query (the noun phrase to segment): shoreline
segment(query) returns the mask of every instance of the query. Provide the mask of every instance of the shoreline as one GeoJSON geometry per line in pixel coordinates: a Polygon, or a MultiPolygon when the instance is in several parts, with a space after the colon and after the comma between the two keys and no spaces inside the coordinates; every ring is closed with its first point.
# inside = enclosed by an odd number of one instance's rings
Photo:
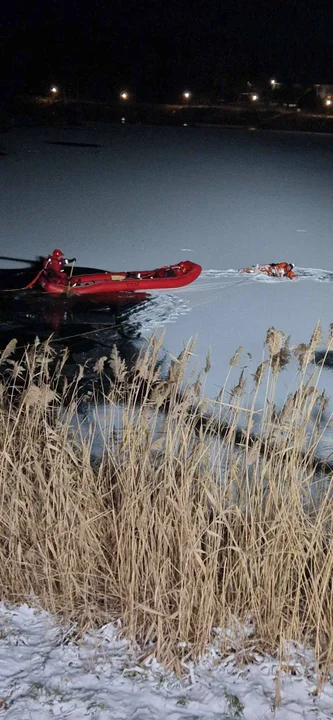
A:
{"type": "Polygon", "coordinates": [[[296,133],[333,134],[333,115],[315,113],[297,109],[220,105],[205,106],[201,105],[192,105],[186,106],[176,105],[136,103],[125,105],[88,102],[87,101],[45,102],[35,99],[15,99],[0,114],[0,134],[18,127],[45,126],[56,126],[79,127],[90,121],[116,124],[176,127],[199,127],[214,129],[239,129],[251,131],[265,130],[296,133]]]}

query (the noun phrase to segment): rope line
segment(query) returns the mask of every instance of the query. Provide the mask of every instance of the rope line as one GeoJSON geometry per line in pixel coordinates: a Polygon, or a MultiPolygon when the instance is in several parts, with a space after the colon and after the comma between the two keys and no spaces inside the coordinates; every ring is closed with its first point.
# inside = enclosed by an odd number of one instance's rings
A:
{"type": "MultiPolygon", "coordinates": [[[[50,340],[51,343],[61,342],[78,337],[85,337],[92,334],[97,333],[104,331],[108,331],[111,329],[121,327],[123,323],[119,323],[106,326],[99,329],[89,330],[91,331],[82,332],[53,339],[50,340]]],[[[29,343],[23,345],[17,346],[17,350],[26,348],[29,343]]],[[[47,339],[48,341],[52,336],[52,332],[47,339]]],[[[41,343],[42,344],[46,342],[46,340],[41,343]]]]}
{"type": "Polygon", "coordinates": [[[190,308],[192,309],[208,303],[218,298],[221,292],[228,290],[245,283],[247,282],[247,279],[243,279],[224,287],[220,288],[219,293],[218,295],[215,295],[201,302],[196,303],[190,308]]]}

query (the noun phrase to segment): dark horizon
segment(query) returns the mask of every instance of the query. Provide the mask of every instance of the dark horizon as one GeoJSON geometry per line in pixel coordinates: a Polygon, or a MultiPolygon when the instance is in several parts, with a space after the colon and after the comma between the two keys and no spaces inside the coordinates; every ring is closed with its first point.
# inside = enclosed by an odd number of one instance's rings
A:
{"type": "Polygon", "coordinates": [[[3,11],[0,56],[2,70],[1,85],[3,93],[22,92],[44,94],[52,82],[70,88],[74,92],[92,92],[99,96],[112,95],[124,87],[134,92],[139,99],[153,99],[161,101],[187,87],[194,92],[208,91],[222,94],[225,84],[268,79],[273,76],[278,81],[308,83],[333,81],[333,40],[331,34],[333,11],[324,10],[321,2],[310,1],[306,9],[287,2],[272,10],[262,0],[250,0],[248,4],[221,0],[219,6],[207,6],[201,1],[191,3],[187,0],[180,5],[174,0],[165,5],[159,0],[151,7],[140,7],[132,0],[116,0],[109,8],[106,3],[78,4],[73,0],[68,3],[54,1],[46,7],[42,0],[37,1],[32,8],[26,3],[15,3],[3,11]]]}

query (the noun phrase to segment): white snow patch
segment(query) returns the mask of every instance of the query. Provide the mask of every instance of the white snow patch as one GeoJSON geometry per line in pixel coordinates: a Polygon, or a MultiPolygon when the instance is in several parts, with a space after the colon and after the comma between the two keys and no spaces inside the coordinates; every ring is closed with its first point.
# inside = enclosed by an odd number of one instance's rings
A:
{"type": "Polygon", "coordinates": [[[221,634],[216,629],[214,641],[196,666],[192,663],[183,663],[184,677],[180,680],[175,674],[165,672],[155,659],[153,646],[142,649],[119,637],[119,626],[110,624],[98,630],[88,632],[83,638],[75,639],[75,627],[66,626],[47,613],[27,606],[7,607],[2,603],[0,607],[1,636],[0,643],[0,717],[9,720],[50,720],[55,718],[75,720],[130,720],[181,720],[268,720],[273,717],[277,720],[328,720],[333,718],[333,688],[331,679],[327,678],[320,693],[316,694],[318,683],[311,654],[295,644],[288,648],[289,660],[281,665],[278,658],[258,654],[252,647],[246,653],[239,650],[223,657],[220,650],[221,634]]]}

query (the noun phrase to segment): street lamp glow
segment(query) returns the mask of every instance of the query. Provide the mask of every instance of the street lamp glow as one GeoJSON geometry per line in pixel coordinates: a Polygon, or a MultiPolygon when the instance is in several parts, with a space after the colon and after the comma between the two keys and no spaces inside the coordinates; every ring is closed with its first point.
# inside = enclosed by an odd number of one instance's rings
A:
{"type": "Polygon", "coordinates": [[[183,94],[183,97],[187,100],[189,100],[191,97],[191,93],[189,91],[185,91],[183,94]]]}
{"type": "Polygon", "coordinates": [[[271,79],[271,81],[270,82],[273,87],[275,86],[276,82],[276,80],[275,79],[271,79]]]}
{"type": "Polygon", "coordinates": [[[127,100],[129,97],[129,93],[125,91],[124,91],[120,93],[120,98],[123,100],[127,100]]]}
{"type": "Polygon", "coordinates": [[[58,92],[58,88],[56,86],[52,86],[51,88],[51,92],[54,94],[57,94],[58,92]]]}
{"type": "Polygon", "coordinates": [[[254,102],[258,101],[259,97],[258,94],[252,94],[251,96],[251,100],[254,102]]]}
{"type": "Polygon", "coordinates": [[[331,106],[332,104],[332,100],[328,98],[327,98],[325,102],[326,106],[331,106]]]}

